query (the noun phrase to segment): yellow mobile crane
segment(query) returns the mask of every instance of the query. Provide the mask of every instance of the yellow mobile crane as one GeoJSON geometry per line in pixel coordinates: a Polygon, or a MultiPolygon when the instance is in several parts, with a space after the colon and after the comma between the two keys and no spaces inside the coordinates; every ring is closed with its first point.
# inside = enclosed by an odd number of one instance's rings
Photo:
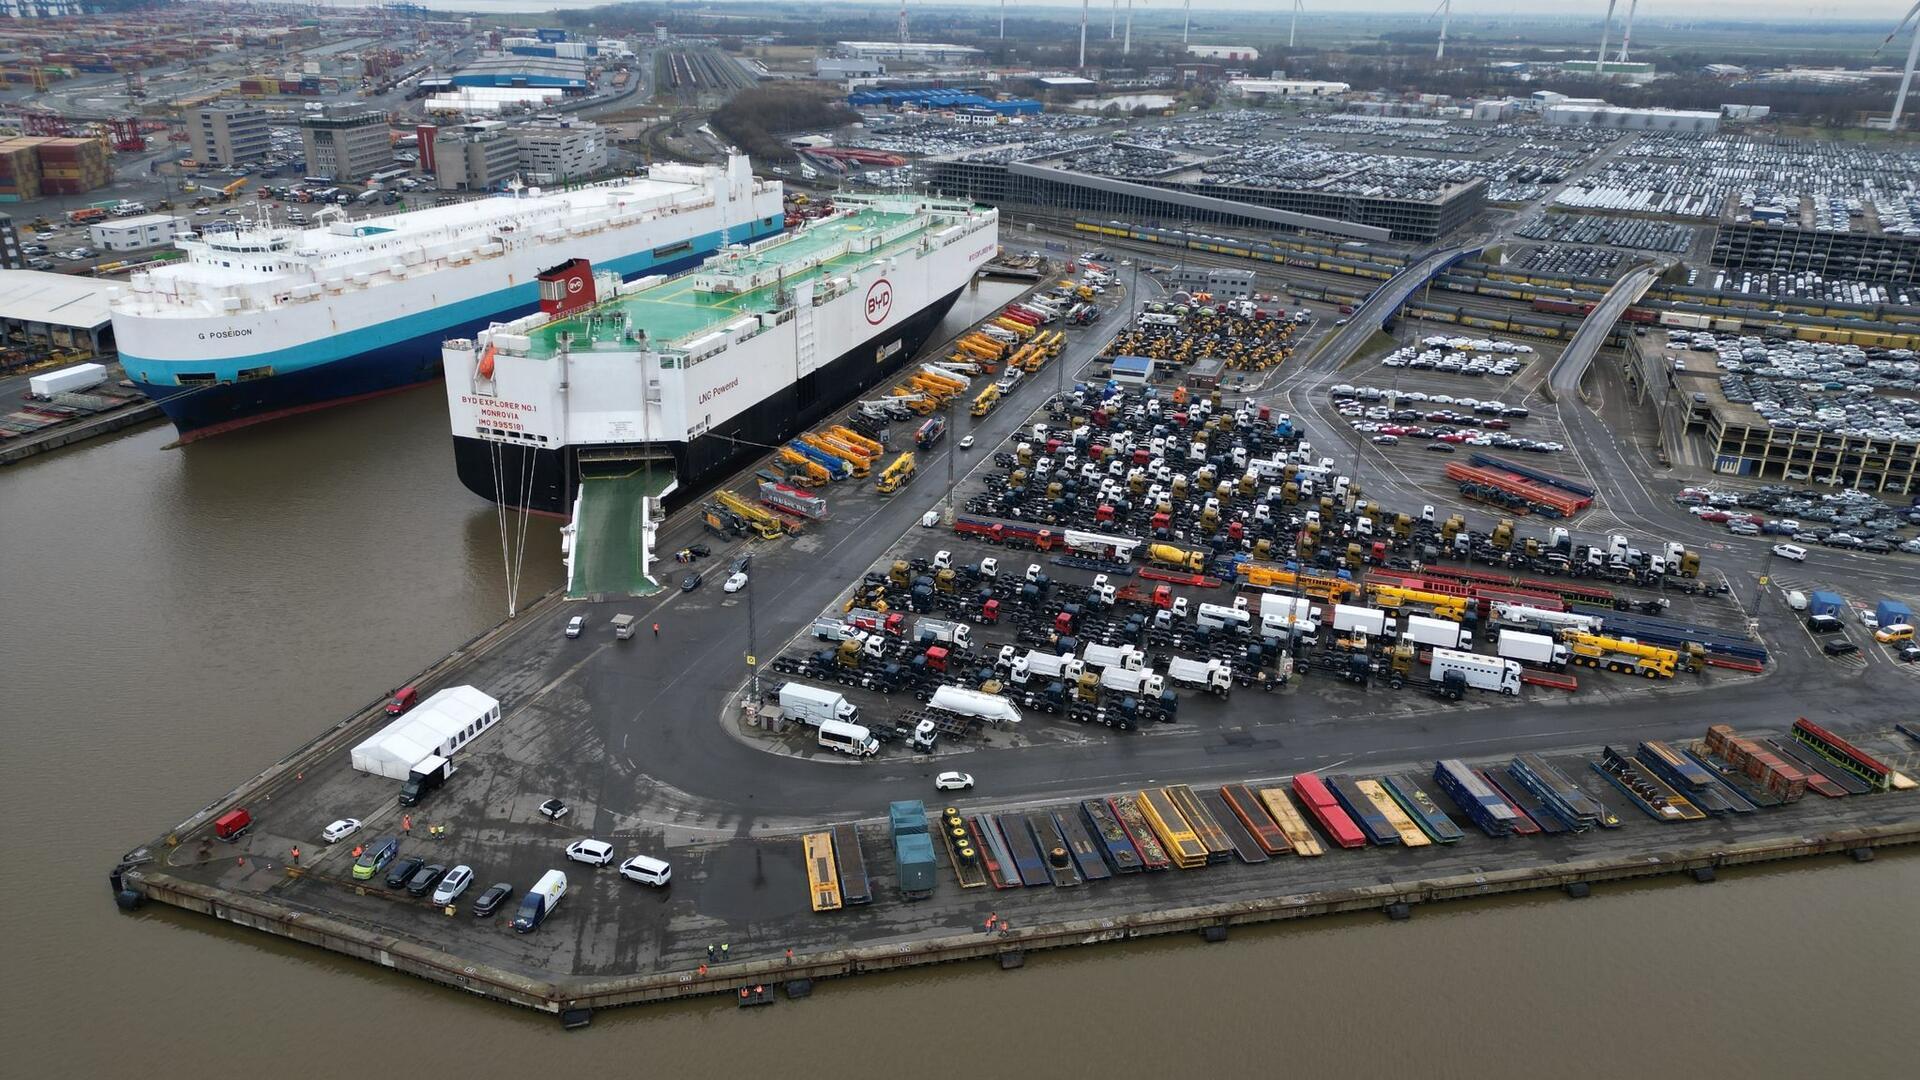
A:
{"type": "Polygon", "coordinates": [[[785,523],[773,514],[727,490],[723,489],[717,492],[716,497],[720,504],[738,515],[758,537],[769,540],[777,539],[784,535],[786,530],[785,523]]]}
{"type": "Polygon", "coordinates": [[[913,479],[916,469],[915,455],[911,452],[903,452],[890,464],[884,469],[876,481],[876,490],[883,495],[889,495],[896,492],[913,479]]]}
{"type": "Polygon", "coordinates": [[[1563,633],[1563,639],[1569,647],[1573,662],[1580,665],[1651,678],[1672,678],[1681,663],[1681,655],[1677,650],[1644,644],[1631,639],[1616,638],[1570,630],[1563,633]]]}
{"type": "Polygon", "coordinates": [[[993,384],[988,384],[973,401],[970,410],[971,417],[983,417],[989,414],[998,402],[1000,395],[998,387],[993,384]]]}
{"type": "Polygon", "coordinates": [[[1369,584],[1365,590],[1379,608],[1393,610],[1412,604],[1426,607],[1436,615],[1455,621],[1462,621],[1468,605],[1468,599],[1451,595],[1382,584],[1369,584]]]}

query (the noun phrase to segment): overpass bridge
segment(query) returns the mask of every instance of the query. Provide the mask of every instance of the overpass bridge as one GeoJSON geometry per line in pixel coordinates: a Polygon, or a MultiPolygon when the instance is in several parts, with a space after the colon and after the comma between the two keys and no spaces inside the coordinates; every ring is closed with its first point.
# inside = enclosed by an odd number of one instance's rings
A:
{"type": "Polygon", "coordinates": [[[1347,361],[1376,330],[1386,329],[1403,304],[1420,288],[1437,275],[1459,262],[1479,254],[1484,249],[1476,243],[1436,249],[1410,262],[1391,278],[1373,291],[1351,316],[1349,324],[1324,340],[1312,359],[1315,367],[1337,367],[1347,361]]]}
{"type": "Polygon", "coordinates": [[[1593,358],[1629,307],[1641,299],[1667,267],[1659,263],[1635,268],[1617,281],[1585,317],[1576,333],[1552,367],[1543,388],[1551,399],[1558,401],[1575,392],[1593,358]]]}

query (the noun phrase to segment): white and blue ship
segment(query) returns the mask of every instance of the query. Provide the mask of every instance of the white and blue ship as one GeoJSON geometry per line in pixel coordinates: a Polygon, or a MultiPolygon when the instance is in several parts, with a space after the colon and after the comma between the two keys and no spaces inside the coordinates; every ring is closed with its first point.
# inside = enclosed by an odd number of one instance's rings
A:
{"type": "Polygon", "coordinates": [[[734,157],[723,166],[654,165],[646,175],[560,192],[519,191],[505,196],[357,221],[321,216],[308,229],[279,228],[264,220],[178,242],[187,255],[174,264],[137,274],[110,299],[115,337],[128,378],[161,407],[186,441],[263,421],[432,382],[441,375],[442,342],[536,310],[541,270],[572,258],[588,258],[596,268],[629,277],[672,273],[695,266],[724,246],[754,241],[781,231],[784,219],[781,185],[754,179],[746,157],[734,157]]]}

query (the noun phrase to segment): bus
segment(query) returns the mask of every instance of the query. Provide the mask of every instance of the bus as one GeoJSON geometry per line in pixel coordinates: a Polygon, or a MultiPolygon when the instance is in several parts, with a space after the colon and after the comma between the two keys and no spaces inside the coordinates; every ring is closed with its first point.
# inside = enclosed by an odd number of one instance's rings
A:
{"type": "Polygon", "coordinates": [[[1206,865],[1209,858],[1208,850],[1176,808],[1164,789],[1149,789],[1138,793],[1137,804],[1150,827],[1159,838],[1174,866],[1183,869],[1196,869],[1206,865]]]}
{"type": "Polygon", "coordinates": [[[815,912],[837,910],[842,907],[842,898],[831,833],[823,831],[805,834],[803,838],[803,848],[806,860],[812,908],[815,912]]]}
{"type": "Polygon", "coordinates": [[[1366,847],[1367,839],[1364,833],[1340,807],[1333,795],[1316,774],[1307,772],[1294,775],[1292,782],[1293,793],[1308,813],[1335,844],[1344,848],[1366,847]]]}

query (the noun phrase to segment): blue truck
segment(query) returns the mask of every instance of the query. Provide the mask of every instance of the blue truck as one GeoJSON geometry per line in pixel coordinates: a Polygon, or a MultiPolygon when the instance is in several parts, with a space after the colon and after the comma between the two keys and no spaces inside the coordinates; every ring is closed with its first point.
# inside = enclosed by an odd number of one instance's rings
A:
{"type": "Polygon", "coordinates": [[[1879,627],[1884,628],[1895,625],[1914,625],[1913,612],[1908,605],[1900,601],[1889,599],[1881,599],[1876,606],[1876,622],[1879,627]]]}
{"type": "Polygon", "coordinates": [[[936,866],[934,850],[928,828],[926,810],[923,802],[916,800],[891,802],[889,815],[901,896],[908,901],[930,898],[934,893],[936,866]]]}

